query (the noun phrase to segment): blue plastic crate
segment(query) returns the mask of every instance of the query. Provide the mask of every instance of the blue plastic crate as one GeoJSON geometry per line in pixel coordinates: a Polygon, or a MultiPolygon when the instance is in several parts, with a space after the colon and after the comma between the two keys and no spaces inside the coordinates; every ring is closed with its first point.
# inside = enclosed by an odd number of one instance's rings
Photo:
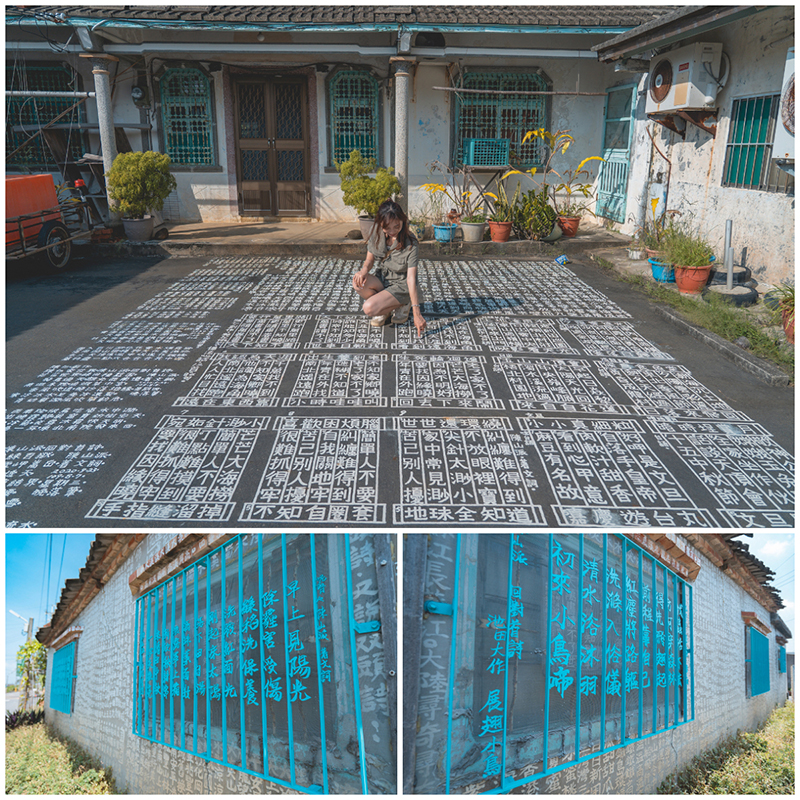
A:
{"type": "Polygon", "coordinates": [[[487,139],[465,138],[463,142],[463,160],[465,165],[476,166],[498,166],[507,165],[509,161],[510,139],[487,139]]]}

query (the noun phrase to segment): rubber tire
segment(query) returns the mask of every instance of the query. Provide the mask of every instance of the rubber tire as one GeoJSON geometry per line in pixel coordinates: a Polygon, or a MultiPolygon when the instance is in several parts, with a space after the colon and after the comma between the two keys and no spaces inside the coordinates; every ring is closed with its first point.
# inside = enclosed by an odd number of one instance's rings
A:
{"type": "MultiPolygon", "coordinates": [[[[753,305],[757,302],[759,294],[755,289],[750,288],[749,292],[727,295],[721,292],[714,292],[707,289],[703,291],[703,297],[707,302],[709,295],[713,294],[722,297],[732,304],[738,307],[745,307],[753,305]]],[[[740,287],[742,284],[738,284],[740,287]]]]}
{"type": "Polygon", "coordinates": [[[44,247],[58,241],[62,242],[42,252],[42,254],[49,266],[57,270],[63,269],[69,263],[72,252],[72,243],[69,239],[69,234],[62,222],[53,220],[44,224],[38,234],[37,247],[44,247]]]}
{"type": "MultiPolygon", "coordinates": [[[[718,269],[712,269],[710,275],[709,284],[716,284],[727,283],[727,272],[721,264],[718,269]]],[[[752,271],[746,267],[741,271],[734,271],[733,276],[733,281],[734,285],[747,283],[752,277],[752,271]]]]}

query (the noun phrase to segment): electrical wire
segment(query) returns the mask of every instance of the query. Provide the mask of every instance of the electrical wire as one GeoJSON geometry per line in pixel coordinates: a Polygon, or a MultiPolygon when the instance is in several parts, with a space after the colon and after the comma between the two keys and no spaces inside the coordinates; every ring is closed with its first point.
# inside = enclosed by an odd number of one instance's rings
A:
{"type": "Polygon", "coordinates": [[[50,552],[47,575],[46,607],[45,612],[47,615],[50,605],[49,601],[50,597],[50,587],[52,567],[53,547],[52,548],[53,535],[52,533],[48,535],[49,552],[50,552]]]}
{"type": "Polygon", "coordinates": [[[58,592],[58,590],[61,584],[60,583],[63,565],[67,536],[66,532],[64,535],[64,540],[62,546],[62,551],[57,581],[56,586],[56,595],[58,592]]]}

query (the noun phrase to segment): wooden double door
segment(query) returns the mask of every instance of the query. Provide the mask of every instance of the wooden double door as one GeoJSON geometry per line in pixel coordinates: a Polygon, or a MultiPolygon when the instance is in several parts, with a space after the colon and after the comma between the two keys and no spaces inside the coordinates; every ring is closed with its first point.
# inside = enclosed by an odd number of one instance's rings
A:
{"type": "Polygon", "coordinates": [[[239,206],[240,214],[246,216],[306,216],[310,214],[310,163],[307,87],[304,79],[248,79],[239,79],[235,84],[236,156],[239,206]]]}

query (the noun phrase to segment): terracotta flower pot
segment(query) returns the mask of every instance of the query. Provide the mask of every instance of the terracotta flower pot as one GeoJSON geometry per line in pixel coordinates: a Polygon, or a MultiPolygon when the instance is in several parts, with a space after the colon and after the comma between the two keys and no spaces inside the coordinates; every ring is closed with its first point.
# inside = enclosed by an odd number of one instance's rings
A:
{"type": "Polygon", "coordinates": [[[795,320],[794,313],[794,309],[784,309],[781,313],[784,331],[788,342],[794,345],[794,326],[795,320]]]}
{"type": "Polygon", "coordinates": [[[645,247],[645,251],[648,259],[655,259],[661,261],[661,251],[645,247]]]}
{"type": "Polygon", "coordinates": [[[507,242],[510,236],[512,227],[512,222],[500,222],[490,221],[489,223],[491,240],[495,242],[507,242]]]}
{"type": "Polygon", "coordinates": [[[707,265],[698,267],[674,265],[675,277],[675,281],[680,292],[684,294],[695,295],[701,294],[709,279],[712,265],[707,265]]]}
{"type": "Polygon", "coordinates": [[[565,237],[571,237],[576,235],[581,217],[568,217],[558,216],[557,222],[565,237]]]}

